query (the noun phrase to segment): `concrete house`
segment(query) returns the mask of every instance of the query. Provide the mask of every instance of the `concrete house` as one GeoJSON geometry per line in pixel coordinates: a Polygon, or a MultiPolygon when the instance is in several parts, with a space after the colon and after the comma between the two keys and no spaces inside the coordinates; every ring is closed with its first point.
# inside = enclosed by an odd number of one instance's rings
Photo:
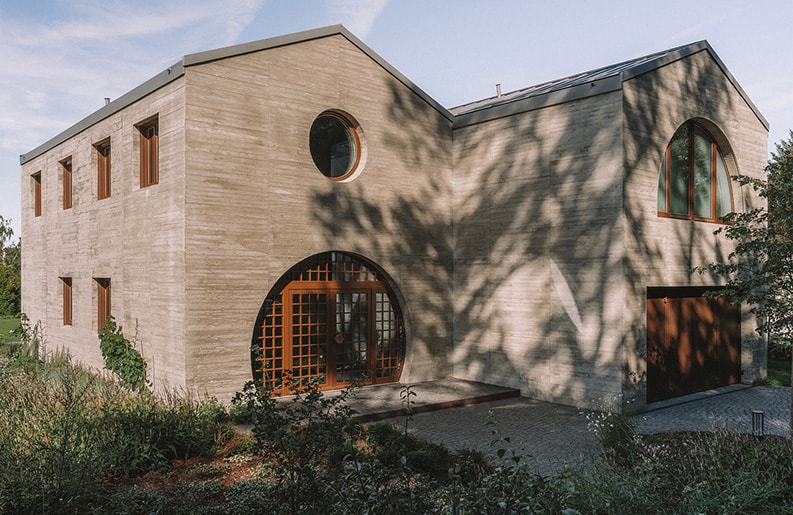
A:
{"type": "Polygon", "coordinates": [[[420,381],[450,377],[514,387],[524,395],[563,404],[634,411],[653,401],[759,378],[765,373],[766,348],[746,310],[701,297],[719,279],[690,273],[691,267],[727,257],[732,243],[714,234],[724,214],[757,206],[761,200],[729,178],[736,173],[762,177],[767,154],[767,123],[706,41],[700,42],[450,109],[439,104],[340,25],[186,56],[179,62],[22,157],[23,310],[38,328],[46,349],[67,348],[79,361],[102,367],[97,331],[109,313],[140,346],[156,387],[180,387],[228,399],[254,376],[282,389],[284,376],[303,383],[316,377],[330,390],[365,376],[367,384],[420,381]]]}

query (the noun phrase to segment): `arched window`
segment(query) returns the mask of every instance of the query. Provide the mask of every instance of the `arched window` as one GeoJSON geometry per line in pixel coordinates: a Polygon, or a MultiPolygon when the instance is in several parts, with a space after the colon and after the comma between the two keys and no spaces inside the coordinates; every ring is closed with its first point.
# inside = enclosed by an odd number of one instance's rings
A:
{"type": "Polygon", "coordinates": [[[252,363],[254,378],[263,382],[277,394],[289,394],[294,386],[304,387],[315,380],[322,390],[342,388],[356,382],[364,384],[398,382],[404,361],[406,342],[405,326],[398,300],[385,275],[376,265],[359,256],[340,252],[326,252],[309,257],[297,264],[281,277],[265,299],[254,329],[252,345],[252,363]]]}
{"type": "Polygon", "coordinates": [[[723,156],[714,138],[703,128],[693,122],[688,122],[677,130],[665,152],[659,175],[657,205],[658,216],[713,222],[721,222],[724,216],[733,211],[733,203],[730,178],[723,156]]]}

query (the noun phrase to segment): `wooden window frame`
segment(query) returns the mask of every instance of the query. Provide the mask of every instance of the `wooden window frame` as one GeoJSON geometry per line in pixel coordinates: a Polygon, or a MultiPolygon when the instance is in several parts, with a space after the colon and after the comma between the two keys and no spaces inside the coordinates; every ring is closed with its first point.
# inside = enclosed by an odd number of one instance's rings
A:
{"type": "Polygon", "coordinates": [[[42,175],[40,171],[31,175],[32,190],[34,209],[34,217],[40,217],[42,213],[42,175]]]}
{"type": "Polygon", "coordinates": [[[94,280],[97,286],[97,314],[98,330],[100,330],[104,327],[108,317],[112,315],[111,292],[111,278],[95,278],[94,280]]]}
{"type": "Polygon", "coordinates": [[[109,138],[108,138],[94,145],[97,157],[97,199],[100,200],[111,197],[112,191],[112,160],[111,143],[109,138]]]}
{"type": "MultiPolygon", "coordinates": [[[[718,217],[717,212],[718,201],[717,196],[718,192],[717,182],[718,165],[717,161],[720,154],[725,167],[728,181],[730,202],[733,212],[735,205],[731,177],[726,160],[720,150],[718,144],[709,130],[691,120],[683,124],[688,127],[687,145],[688,159],[688,214],[671,213],[671,148],[672,140],[667,146],[664,153],[665,195],[665,211],[657,211],[658,217],[722,224],[732,224],[718,217]],[[697,130],[708,138],[710,146],[710,176],[711,196],[710,217],[695,216],[695,198],[696,192],[694,183],[695,179],[695,143],[697,130]]],[[[676,136],[680,128],[674,132],[676,136]]]]}
{"type": "Polygon", "coordinates": [[[69,326],[73,325],[73,311],[72,278],[70,277],[61,277],[63,296],[62,294],[63,314],[63,325],[67,325],[69,326]]]}
{"type": "Polygon", "coordinates": [[[63,202],[62,206],[64,210],[71,209],[73,205],[72,198],[72,159],[71,156],[60,162],[62,174],[62,190],[63,202]]]}
{"type": "Polygon", "coordinates": [[[140,179],[140,188],[143,188],[158,184],[159,180],[159,129],[158,118],[155,117],[135,126],[139,134],[140,163],[139,161],[140,179]]]}

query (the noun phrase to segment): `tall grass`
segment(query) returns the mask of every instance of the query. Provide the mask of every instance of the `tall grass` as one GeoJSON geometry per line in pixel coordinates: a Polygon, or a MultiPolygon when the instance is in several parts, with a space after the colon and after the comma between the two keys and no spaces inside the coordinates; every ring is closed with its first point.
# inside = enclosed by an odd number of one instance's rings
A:
{"type": "Polygon", "coordinates": [[[136,474],[164,466],[172,459],[212,453],[217,442],[216,436],[227,434],[231,429],[224,424],[225,416],[218,403],[171,394],[162,399],[147,393],[135,393],[121,388],[116,382],[71,363],[68,357],[60,356],[57,364],[52,362],[23,367],[12,367],[7,359],[0,361],[0,468],[0,513],[84,513],[104,502],[110,479],[136,474]]]}
{"type": "Polygon", "coordinates": [[[175,390],[156,397],[146,392],[130,392],[111,379],[72,364],[66,354],[54,354],[49,362],[12,366],[8,358],[0,358],[0,513],[419,513],[605,513],[793,513],[793,445],[789,439],[725,433],[698,433],[637,436],[629,419],[621,415],[602,415],[595,426],[602,447],[585,464],[567,467],[554,477],[535,474],[529,458],[493,427],[493,450],[501,462],[494,467],[472,451],[453,452],[412,437],[405,428],[382,422],[365,428],[354,422],[344,394],[326,399],[315,385],[296,392],[292,401],[285,403],[254,387],[237,397],[237,408],[251,417],[253,435],[262,465],[260,473],[230,486],[213,476],[224,467],[207,464],[208,478],[172,484],[172,489],[123,486],[118,480],[159,469],[166,475],[169,461],[214,454],[232,433],[224,407],[212,398],[197,399],[175,390]]]}
{"type": "Polygon", "coordinates": [[[767,383],[776,386],[791,386],[791,359],[773,359],[769,357],[768,362],[767,383]]]}

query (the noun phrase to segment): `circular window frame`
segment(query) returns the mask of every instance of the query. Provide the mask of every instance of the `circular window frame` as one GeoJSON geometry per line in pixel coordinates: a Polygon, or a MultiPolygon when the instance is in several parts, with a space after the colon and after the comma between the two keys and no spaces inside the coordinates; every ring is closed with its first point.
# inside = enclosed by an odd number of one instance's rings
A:
{"type": "Polygon", "coordinates": [[[334,182],[348,182],[356,178],[362,172],[366,155],[366,151],[363,144],[362,131],[360,126],[354,118],[348,114],[339,110],[331,109],[319,113],[314,119],[309,130],[308,146],[312,161],[319,172],[327,179],[334,182]],[[322,164],[318,160],[315,154],[312,136],[315,126],[321,118],[332,118],[342,124],[348,136],[348,140],[354,147],[354,151],[344,173],[337,176],[333,176],[330,170],[324,170],[322,164]]]}

